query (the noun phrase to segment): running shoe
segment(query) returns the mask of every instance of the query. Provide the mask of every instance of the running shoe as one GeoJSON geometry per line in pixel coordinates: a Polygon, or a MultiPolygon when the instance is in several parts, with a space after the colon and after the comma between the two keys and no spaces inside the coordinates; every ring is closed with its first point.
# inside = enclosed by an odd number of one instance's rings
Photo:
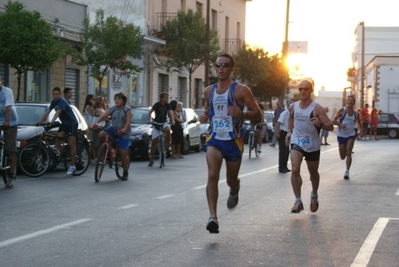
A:
{"type": "Polygon", "coordinates": [[[291,212],[294,213],[300,213],[300,210],[301,212],[304,208],[303,209],[303,204],[301,200],[296,200],[293,207],[292,206],[291,212]]]}
{"type": "Polygon", "coordinates": [[[230,192],[229,197],[227,201],[227,206],[229,209],[233,209],[238,204],[239,198],[238,194],[239,192],[240,187],[239,186],[235,194],[232,194],[231,189],[230,192]]]}
{"type": "Polygon", "coordinates": [[[148,165],[148,167],[152,167],[154,163],[153,161],[150,161],[148,165]]]}
{"type": "Polygon", "coordinates": [[[75,167],[70,166],[66,173],[66,175],[73,175],[75,172],[75,167]]]}
{"type": "Polygon", "coordinates": [[[349,171],[347,170],[346,172],[345,170],[344,179],[349,179],[349,171]]]}
{"type": "Polygon", "coordinates": [[[210,232],[208,233],[214,234],[218,234],[219,232],[219,227],[218,222],[216,216],[211,215],[209,219],[207,224],[206,229],[210,232]]]}
{"type": "Polygon", "coordinates": [[[316,212],[317,211],[319,206],[318,199],[318,195],[315,196],[311,195],[310,209],[312,212],[316,212]]]}
{"type": "Polygon", "coordinates": [[[5,186],[5,188],[10,189],[12,188],[15,182],[15,179],[10,177],[9,177],[7,182],[5,186]]]}

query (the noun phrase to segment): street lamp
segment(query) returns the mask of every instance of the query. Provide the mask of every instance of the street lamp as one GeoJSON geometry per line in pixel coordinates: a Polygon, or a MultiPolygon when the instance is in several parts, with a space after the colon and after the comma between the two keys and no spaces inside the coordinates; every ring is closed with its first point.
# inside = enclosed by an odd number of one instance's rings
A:
{"type": "MultiPolygon", "coordinates": [[[[287,60],[288,54],[288,41],[289,23],[289,16],[290,0],[287,0],[286,7],[286,12],[285,31],[285,37],[283,45],[282,54],[283,64],[285,65],[287,73],[288,74],[287,60]]],[[[283,103],[286,94],[286,90],[289,85],[287,83],[286,87],[282,93],[280,99],[281,97],[280,102],[283,103]]]]}

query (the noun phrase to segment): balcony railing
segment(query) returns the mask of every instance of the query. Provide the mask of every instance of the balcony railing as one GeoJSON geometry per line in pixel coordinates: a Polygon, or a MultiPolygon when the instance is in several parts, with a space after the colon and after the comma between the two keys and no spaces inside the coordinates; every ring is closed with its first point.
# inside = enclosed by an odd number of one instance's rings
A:
{"type": "Polygon", "coordinates": [[[239,50],[241,49],[244,44],[244,41],[240,39],[224,39],[224,48],[225,52],[231,55],[237,55],[239,50]]]}
{"type": "Polygon", "coordinates": [[[157,37],[162,38],[162,30],[161,30],[163,25],[169,20],[176,18],[178,14],[177,12],[158,12],[157,14],[156,12],[157,20],[156,28],[157,30],[157,37]]]}

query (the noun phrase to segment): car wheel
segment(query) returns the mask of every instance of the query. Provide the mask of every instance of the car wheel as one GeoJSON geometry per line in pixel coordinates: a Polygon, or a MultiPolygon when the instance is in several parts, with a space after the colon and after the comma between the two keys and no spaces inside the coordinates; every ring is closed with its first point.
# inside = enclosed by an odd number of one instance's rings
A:
{"type": "Polygon", "coordinates": [[[394,139],[398,137],[398,133],[396,129],[390,129],[388,132],[388,136],[389,138],[394,139]]]}

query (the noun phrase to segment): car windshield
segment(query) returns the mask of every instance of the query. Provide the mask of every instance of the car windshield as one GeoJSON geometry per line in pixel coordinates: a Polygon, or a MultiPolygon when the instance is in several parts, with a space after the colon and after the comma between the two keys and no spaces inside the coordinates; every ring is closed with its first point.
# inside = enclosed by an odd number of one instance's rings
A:
{"type": "Polygon", "coordinates": [[[16,105],[15,108],[18,115],[19,123],[19,125],[24,125],[22,126],[29,125],[33,125],[37,122],[39,122],[42,116],[48,108],[46,106],[34,105],[16,105]]]}
{"type": "Polygon", "coordinates": [[[147,124],[148,109],[132,109],[132,116],[131,123],[136,124],[147,124]]]}
{"type": "Polygon", "coordinates": [[[267,122],[272,122],[273,120],[273,114],[270,112],[264,112],[264,118],[265,118],[267,122]]]}

